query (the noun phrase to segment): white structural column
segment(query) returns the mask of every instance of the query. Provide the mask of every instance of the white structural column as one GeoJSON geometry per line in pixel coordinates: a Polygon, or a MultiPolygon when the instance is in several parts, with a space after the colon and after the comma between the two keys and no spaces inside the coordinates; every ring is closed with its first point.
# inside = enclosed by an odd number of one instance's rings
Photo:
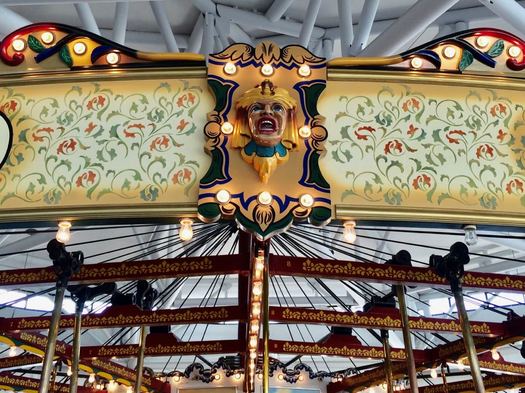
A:
{"type": "Polygon", "coordinates": [[[129,2],[116,2],[114,23],[112,37],[113,41],[123,45],[125,42],[125,40],[129,8],[129,2]]]}
{"type": "Polygon", "coordinates": [[[412,42],[420,34],[436,19],[454,5],[459,0],[442,0],[438,1],[432,0],[419,0],[403,15],[382,33],[367,47],[361,52],[361,56],[386,56],[404,51],[407,45],[412,42]]]}
{"type": "Polygon", "coordinates": [[[180,52],[170,24],[166,10],[164,1],[150,1],[150,5],[157,21],[159,25],[160,31],[165,41],[167,48],[169,52],[180,52]]]}
{"type": "Polygon", "coordinates": [[[216,17],[215,20],[215,29],[216,31],[221,44],[221,47],[224,48],[228,47],[230,43],[228,39],[229,38],[231,29],[230,28],[230,23],[227,19],[223,18],[220,18],[216,17]]]}
{"type": "Polygon", "coordinates": [[[84,28],[85,29],[95,34],[100,35],[100,32],[98,26],[94,17],[91,9],[88,3],[76,3],[75,6],[77,12],[81,20],[81,22],[84,28]]]}
{"type": "Polygon", "coordinates": [[[354,56],[361,52],[367,45],[374,21],[379,4],[380,0],[367,0],[364,4],[362,10],[357,29],[357,32],[354,38],[353,44],[349,54],[354,56]]]}
{"type": "Polygon", "coordinates": [[[253,46],[254,46],[254,42],[251,36],[248,35],[241,27],[234,23],[230,23],[230,37],[235,41],[233,42],[238,42],[247,43],[253,46]]]}
{"type": "Polygon", "coordinates": [[[350,54],[350,50],[354,37],[353,30],[352,13],[351,4],[352,0],[338,0],[338,7],[340,26],[341,50],[343,56],[347,56],[350,54]]]}
{"type": "Polygon", "coordinates": [[[307,8],[306,13],[303,24],[301,29],[299,38],[299,42],[302,46],[307,47],[310,41],[315,23],[321,4],[321,0],[310,0],[307,8]]]}
{"type": "Polygon", "coordinates": [[[268,10],[267,10],[265,15],[270,21],[275,22],[281,18],[293,2],[295,0],[274,0],[272,4],[268,10]]]}
{"type": "Polygon", "coordinates": [[[479,0],[479,1],[497,15],[506,21],[523,34],[525,34],[525,26],[524,22],[525,18],[525,9],[514,0],[479,0]]]}
{"type": "Polygon", "coordinates": [[[25,18],[8,8],[4,6],[0,6],[0,13],[2,16],[2,23],[0,23],[0,35],[6,35],[18,29],[27,25],[31,24],[32,22],[25,18]]]}
{"type": "Polygon", "coordinates": [[[201,48],[201,53],[207,56],[212,52],[215,44],[214,37],[214,20],[215,16],[211,13],[206,13],[204,17],[203,32],[203,36],[201,48]]]}
{"type": "Polygon", "coordinates": [[[198,53],[201,47],[203,33],[204,17],[201,13],[196,22],[189,38],[187,52],[194,53],[198,53]]]}
{"type": "Polygon", "coordinates": [[[323,44],[322,43],[323,56],[328,60],[330,60],[332,58],[333,54],[333,47],[334,45],[333,40],[329,39],[324,39],[322,40],[323,44]]]}

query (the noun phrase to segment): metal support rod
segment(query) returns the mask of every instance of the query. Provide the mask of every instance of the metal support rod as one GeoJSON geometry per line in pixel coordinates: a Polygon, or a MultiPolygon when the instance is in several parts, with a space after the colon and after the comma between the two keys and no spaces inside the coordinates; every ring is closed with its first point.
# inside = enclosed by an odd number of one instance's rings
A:
{"type": "Polygon", "coordinates": [[[446,369],[446,364],[444,361],[441,365],[441,375],[443,383],[444,391],[444,393],[448,393],[448,388],[446,376],[446,372],[445,367],[446,369]]]}
{"type": "Polygon", "coordinates": [[[134,392],[139,393],[141,392],[143,375],[144,359],[146,344],[146,326],[142,326],[140,329],[139,348],[139,352],[137,357],[136,376],[134,392]]]}
{"type": "Polygon", "coordinates": [[[100,32],[97,24],[91,9],[88,3],[75,3],[75,7],[82,24],[85,29],[95,34],[100,35],[100,32]]]}
{"type": "Polygon", "coordinates": [[[408,373],[410,384],[410,389],[411,393],[418,393],[418,386],[417,377],[413,352],[409,325],[409,321],[406,303],[405,294],[405,289],[404,285],[396,285],[396,289],[400,312],[401,316],[401,320],[405,350],[407,358],[407,363],[408,373]]]}
{"type": "Polygon", "coordinates": [[[360,52],[367,46],[369,38],[375,18],[379,3],[380,0],[367,0],[363,6],[362,11],[357,28],[357,32],[354,38],[353,44],[350,50],[350,55],[356,55],[360,52]]]}
{"type": "Polygon", "coordinates": [[[269,247],[267,242],[264,252],[264,267],[263,290],[263,306],[264,310],[263,317],[263,388],[262,393],[269,393],[269,255],[268,251],[269,247]]]}
{"type": "Polygon", "coordinates": [[[338,7],[340,27],[341,45],[342,56],[348,56],[350,51],[354,37],[353,30],[352,17],[351,0],[338,0],[338,7]]]}
{"type": "Polygon", "coordinates": [[[203,30],[204,18],[202,14],[200,14],[194,26],[188,41],[188,44],[186,52],[194,53],[198,53],[201,46],[203,34],[203,30]]]}
{"type": "Polygon", "coordinates": [[[306,13],[300,33],[299,38],[299,42],[302,46],[307,47],[310,41],[314,27],[321,4],[321,0],[310,0],[307,8],[306,13]]]}
{"type": "Polygon", "coordinates": [[[464,343],[469,361],[471,373],[475,388],[475,393],[484,393],[485,391],[474,341],[471,331],[467,312],[465,308],[461,286],[457,285],[455,289],[453,285],[453,292],[457,309],[463,336],[464,343]]]}
{"type": "Polygon", "coordinates": [[[117,2],[115,9],[115,16],[112,34],[112,40],[120,44],[124,44],[125,42],[126,33],[128,17],[129,9],[129,2],[117,2]]]}
{"type": "Polygon", "coordinates": [[[393,380],[392,371],[391,354],[389,340],[389,332],[385,329],[381,329],[381,335],[383,346],[384,351],[385,367],[385,372],[387,387],[387,393],[393,393],[393,380]]]}
{"type": "Polygon", "coordinates": [[[69,393],[76,393],[78,386],[79,360],[80,356],[81,338],[81,325],[82,313],[84,306],[85,302],[81,299],[79,299],[76,305],[75,313],[73,345],[72,360],[71,368],[70,387],[69,393]]]}
{"type": "Polygon", "coordinates": [[[290,6],[293,2],[295,0],[274,0],[272,4],[268,10],[266,11],[265,15],[271,22],[275,22],[279,20],[290,6]]]}
{"type": "Polygon", "coordinates": [[[53,361],[56,341],[64,296],[67,284],[64,280],[57,284],[54,306],[48,334],[46,348],[42,370],[39,391],[39,393],[48,393],[51,374],[52,373],[53,361]]]}
{"type": "Polygon", "coordinates": [[[165,2],[155,1],[150,1],[150,5],[156,20],[159,26],[161,34],[164,39],[168,51],[171,52],[178,53],[179,49],[174,35],[171,26],[165,6],[165,2]]]}
{"type": "Polygon", "coordinates": [[[206,13],[204,17],[202,42],[201,49],[201,53],[206,56],[210,54],[213,50],[214,44],[214,30],[215,32],[214,23],[214,14],[206,13]]]}

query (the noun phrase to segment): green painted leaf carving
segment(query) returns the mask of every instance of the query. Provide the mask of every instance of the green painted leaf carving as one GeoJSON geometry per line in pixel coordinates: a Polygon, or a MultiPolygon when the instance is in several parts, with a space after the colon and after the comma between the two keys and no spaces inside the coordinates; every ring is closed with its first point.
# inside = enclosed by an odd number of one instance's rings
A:
{"type": "Polygon", "coordinates": [[[28,38],[28,44],[29,48],[35,52],[39,53],[45,50],[46,49],[37,38],[32,35],[29,35],[28,38]]]}
{"type": "Polygon", "coordinates": [[[73,61],[69,52],[69,50],[67,46],[65,44],[60,50],[59,55],[60,59],[69,67],[71,67],[73,65],[73,61]]]}
{"type": "Polygon", "coordinates": [[[486,53],[488,55],[491,57],[498,57],[503,52],[504,48],[504,41],[500,39],[500,40],[495,41],[494,43],[486,53]]]}
{"type": "Polygon", "coordinates": [[[459,71],[463,72],[462,71],[464,70],[473,63],[474,58],[472,53],[470,51],[466,50],[464,50],[463,53],[459,66],[459,71]]]}

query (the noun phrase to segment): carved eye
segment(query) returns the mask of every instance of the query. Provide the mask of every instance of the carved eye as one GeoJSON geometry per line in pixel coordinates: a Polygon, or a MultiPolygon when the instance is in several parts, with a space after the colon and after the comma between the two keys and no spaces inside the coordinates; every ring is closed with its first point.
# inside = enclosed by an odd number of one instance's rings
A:
{"type": "Polygon", "coordinates": [[[272,111],[279,113],[283,113],[285,109],[284,108],[281,104],[280,104],[277,103],[272,105],[272,111]]]}
{"type": "Polygon", "coordinates": [[[263,110],[263,105],[259,103],[255,103],[250,106],[249,111],[250,115],[252,113],[258,112],[263,110]]]}

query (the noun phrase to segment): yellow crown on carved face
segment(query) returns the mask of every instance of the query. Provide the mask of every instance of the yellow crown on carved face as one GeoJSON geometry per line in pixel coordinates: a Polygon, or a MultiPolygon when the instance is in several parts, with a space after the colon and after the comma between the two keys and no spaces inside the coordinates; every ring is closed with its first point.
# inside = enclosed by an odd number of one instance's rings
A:
{"type": "Polygon", "coordinates": [[[298,106],[296,100],[290,95],[286,89],[277,87],[268,79],[265,79],[261,84],[244,92],[238,100],[236,104],[236,108],[247,108],[255,102],[272,100],[280,103],[287,109],[294,109],[298,106]]]}

